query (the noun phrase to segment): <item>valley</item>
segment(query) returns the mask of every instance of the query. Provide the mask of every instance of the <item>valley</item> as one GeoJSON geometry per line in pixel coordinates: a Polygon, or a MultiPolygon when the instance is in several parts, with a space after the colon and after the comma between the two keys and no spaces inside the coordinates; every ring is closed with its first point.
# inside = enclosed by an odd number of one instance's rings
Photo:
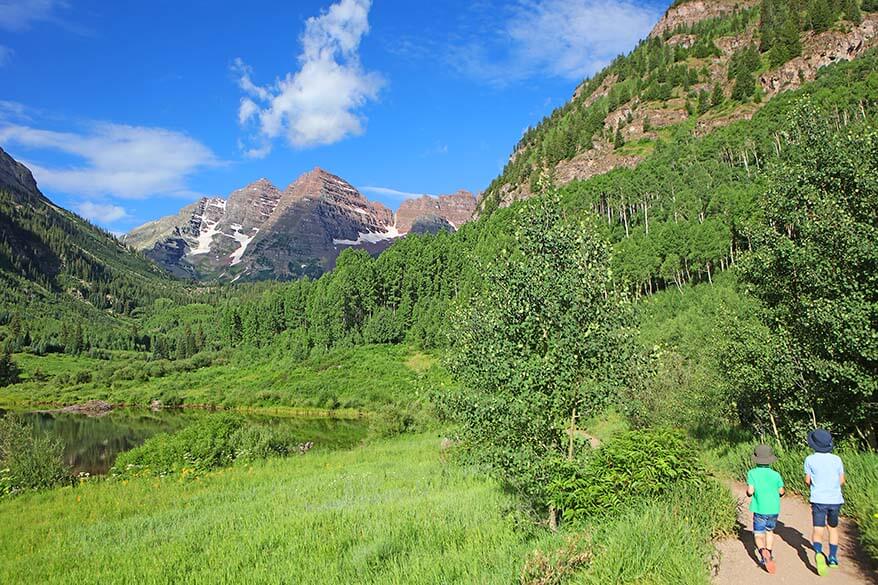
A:
{"type": "MultiPolygon", "coordinates": [[[[431,196],[388,188],[314,167],[286,185],[243,179],[122,233],[112,233],[45,197],[57,175],[33,158],[13,157],[0,111],[0,515],[0,583],[518,583],[522,585],[691,584],[767,581],[819,583],[802,468],[812,429],[828,429],[845,467],[839,580],[867,584],[878,569],[878,333],[878,4],[870,0],[677,0],[649,22],[643,39],[575,85],[572,97],[526,130],[485,191],[431,196]],[[758,561],[745,485],[757,443],[770,444],[787,492],[781,504],[776,576],[758,561]],[[395,207],[365,196],[390,192],[400,199],[395,207]]],[[[365,0],[341,0],[305,19],[299,72],[262,87],[242,60],[231,69],[240,77],[239,125],[259,128],[233,176],[259,177],[279,124],[297,157],[334,131],[327,109],[355,74],[379,87],[355,53],[371,10],[391,10],[365,0]],[[320,94],[319,133],[281,108],[303,86],[303,77],[325,67],[337,76],[334,92],[320,94]]],[[[343,118],[354,141],[367,131],[363,115],[343,118]]],[[[571,0],[559,6],[584,19],[591,8],[571,0]]],[[[438,160],[448,154],[434,145],[412,156],[438,160]]],[[[344,149],[324,143],[329,168],[344,149]]],[[[387,119],[370,111],[370,131],[387,119]]],[[[487,93],[516,92],[496,82],[487,93]]],[[[356,104],[373,100],[362,87],[356,104]]]]}

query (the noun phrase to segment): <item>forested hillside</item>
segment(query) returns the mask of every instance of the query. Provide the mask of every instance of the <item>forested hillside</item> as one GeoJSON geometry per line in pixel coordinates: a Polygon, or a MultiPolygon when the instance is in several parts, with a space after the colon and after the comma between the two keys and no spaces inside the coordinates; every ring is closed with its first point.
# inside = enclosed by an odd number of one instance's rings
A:
{"type": "Polygon", "coordinates": [[[84,337],[93,338],[92,344],[102,346],[127,346],[132,344],[129,318],[139,310],[161,297],[182,301],[189,298],[183,287],[139,253],[134,252],[111,235],[74,214],[54,205],[40,193],[29,170],[0,149],[0,279],[3,285],[0,300],[0,323],[7,325],[7,340],[13,349],[29,348],[35,352],[84,349],[84,337]]]}
{"type": "Polygon", "coordinates": [[[483,215],[537,192],[537,182],[544,174],[560,184],[605,173],[613,169],[634,167],[681,128],[700,136],[741,119],[747,119],[776,96],[813,80],[822,66],[859,57],[878,40],[878,7],[868,0],[860,6],[856,0],[764,0],[760,2],[676,2],[645,41],[578,87],[572,100],[528,130],[515,147],[504,170],[485,191],[480,204],[483,215]]]}

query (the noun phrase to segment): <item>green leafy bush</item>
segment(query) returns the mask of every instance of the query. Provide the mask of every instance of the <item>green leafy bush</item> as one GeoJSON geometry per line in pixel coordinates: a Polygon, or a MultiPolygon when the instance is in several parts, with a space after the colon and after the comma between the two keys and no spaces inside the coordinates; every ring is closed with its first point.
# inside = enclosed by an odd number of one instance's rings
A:
{"type": "Polygon", "coordinates": [[[586,459],[584,463],[573,461],[559,462],[557,474],[549,487],[551,502],[563,513],[564,520],[580,520],[593,516],[610,514],[641,498],[658,496],[681,484],[703,485],[707,476],[696,451],[682,432],[668,429],[629,431],[618,435],[586,459]]]}
{"type": "Polygon", "coordinates": [[[308,444],[301,445],[292,432],[268,426],[248,424],[245,418],[237,414],[223,413],[203,418],[174,434],[160,434],[152,437],[139,447],[119,455],[111,472],[112,476],[133,475],[159,475],[181,472],[184,476],[195,474],[230,465],[237,460],[252,460],[274,456],[281,456],[306,449],[308,444]]]}
{"type": "Polygon", "coordinates": [[[63,451],[61,443],[45,435],[35,435],[32,431],[20,418],[10,415],[0,419],[0,497],[24,490],[48,488],[70,480],[70,469],[64,465],[62,457],[63,451]]]}
{"type": "Polygon", "coordinates": [[[588,520],[585,527],[558,549],[546,552],[538,549],[527,560],[521,574],[521,583],[527,585],[552,585],[571,582],[599,585],[610,583],[692,584],[707,585],[714,540],[734,533],[737,515],[737,502],[727,488],[714,479],[706,478],[698,483],[677,483],[660,497],[626,501],[625,509],[615,514],[607,513],[588,520]]]}

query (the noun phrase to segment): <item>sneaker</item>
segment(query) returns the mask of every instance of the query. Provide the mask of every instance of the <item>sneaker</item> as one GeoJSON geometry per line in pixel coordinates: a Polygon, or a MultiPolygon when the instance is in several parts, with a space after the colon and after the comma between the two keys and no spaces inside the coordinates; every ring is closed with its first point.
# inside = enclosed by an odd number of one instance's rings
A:
{"type": "Polygon", "coordinates": [[[831,568],[837,568],[839,565],[838,559],[835,557],[830,556],[829,558],[828,556],[828,567],[831,568]]]}
{"type": "Polygon", "coordinates": [[[768,549],[762,549],[761,554],[763,565],[768,573],[773,574],[776,572],[776,564],[773,558],[773,553],[768,549]]]}
{"type": "Polygon", "coordinates": [[[815,557],[815,561],[817,572],[819,576],[825,576],[828,572],[827,557],[822,553],[816,553],[815,557]]]}

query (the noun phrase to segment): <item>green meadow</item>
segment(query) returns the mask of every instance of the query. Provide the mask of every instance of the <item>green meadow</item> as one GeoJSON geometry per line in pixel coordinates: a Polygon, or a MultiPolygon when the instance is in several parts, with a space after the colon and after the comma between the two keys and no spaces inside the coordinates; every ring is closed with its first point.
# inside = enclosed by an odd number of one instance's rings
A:
{"type": "Polygon", "coordinates": [[[0,501],[0,583],[248,583],[369,584],[468,583],[605,583],[611,574],[615,583],[664,583],[707,584],[712,537],[728,531],[734,517],[727,499],[718,491],[715,506],[705,506],[703,496],[684,490],[672,498],[640,501],[620,515],[554,534],[537,526],[518,512],[513,498],[479,470],[457,462],[455,453],[440,449],[441,434],[429,433],[381,440],[343,451],[319,452],[236,465],[187,479],[183,474],[115,480],[92,480],[75,486],[30,493],[0,501]],[[557,574],[558,581],[541,581],[549,574],[557,574]],[[683,528],[674,525],[688,519],[683,528]]]}

